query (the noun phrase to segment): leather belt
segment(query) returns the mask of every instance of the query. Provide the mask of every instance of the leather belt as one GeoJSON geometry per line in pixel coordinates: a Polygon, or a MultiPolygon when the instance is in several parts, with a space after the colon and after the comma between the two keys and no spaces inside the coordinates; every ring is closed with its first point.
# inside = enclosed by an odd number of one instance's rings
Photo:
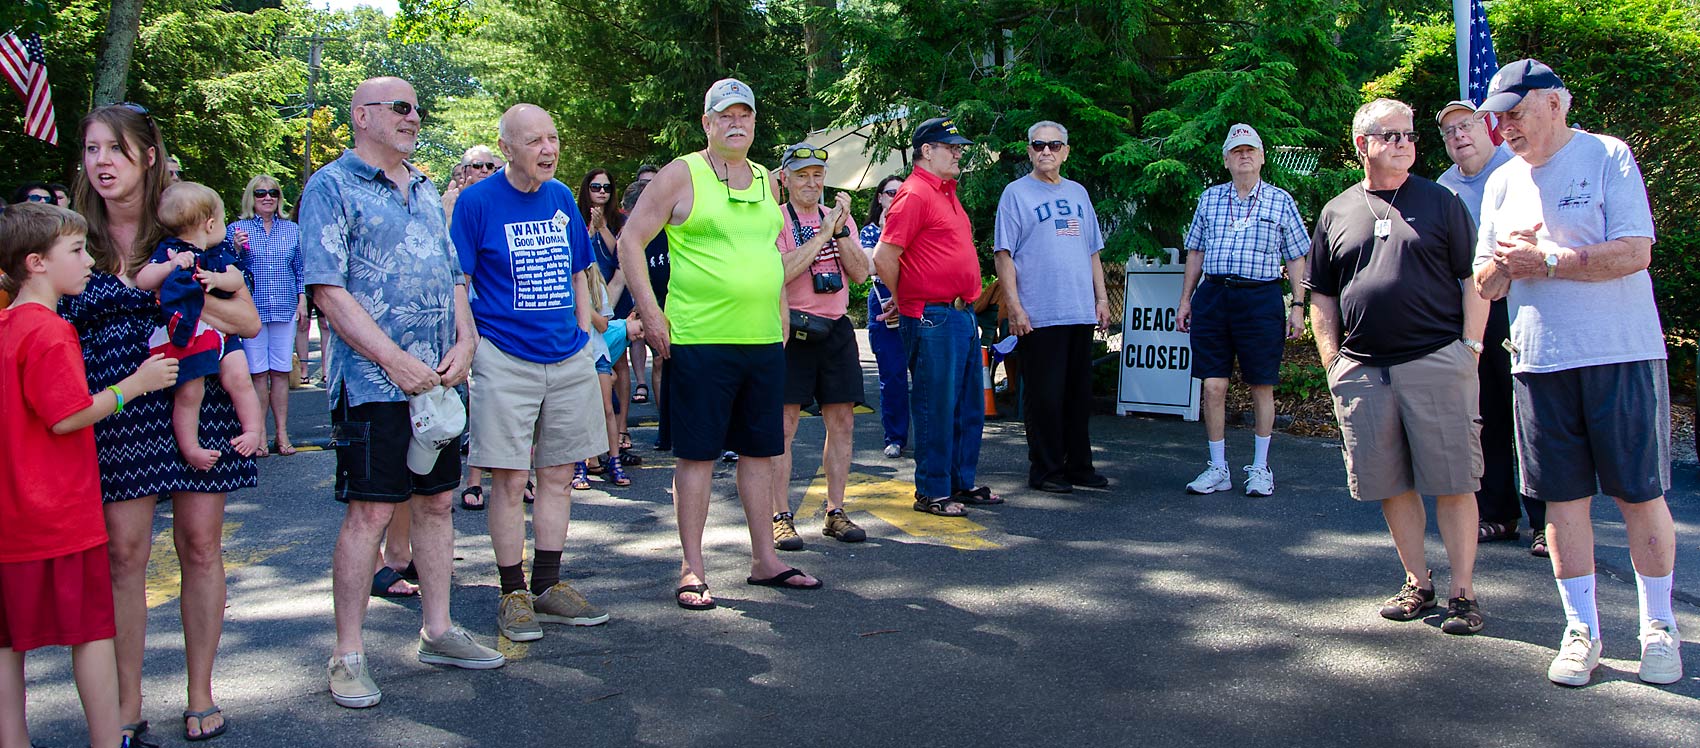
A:
{"type": "Polygon", "coordinates": [[[1280,283],[1280,279],[1264,280],[1251,279],[1236,275],[1206,275],[1204,281],[1233,288],[1258,288],[1272,284],[1280,283]]]}

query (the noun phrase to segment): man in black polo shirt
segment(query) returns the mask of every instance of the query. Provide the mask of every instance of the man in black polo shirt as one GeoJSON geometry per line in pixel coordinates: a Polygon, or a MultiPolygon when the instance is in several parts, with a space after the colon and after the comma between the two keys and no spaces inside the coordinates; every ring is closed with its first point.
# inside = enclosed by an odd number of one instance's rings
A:
{"type": "Polygon", "coordinates": [[[1406,104],[1381,98],[1360,108],[1352,121],[1354,148],[1365,166],[1366,178],[1329,202],[1318,217],[1306,287],[1310,288],[1314,329],[1342,434],[1349,486],[1355,500],[1379,502],[1406,573],[1405,585],[1379,611],[1390,620],[1414,620],[1437,603],[1424,548],[1426,517],[1420,494],[1436,495],[1438,522],[1451,567],[1452,583],[1443,632],[1473,635],[1484,623],[1471,586],[1478,528],[1474,492],[1482,474],[1476,367],[1488,304],[1477,293],[1464,294],[1460,281],[1472,274],[1474,224],[1465,205],[1447,188],[1408,173],[1415,156],[1412,111],[1406,104]]]}

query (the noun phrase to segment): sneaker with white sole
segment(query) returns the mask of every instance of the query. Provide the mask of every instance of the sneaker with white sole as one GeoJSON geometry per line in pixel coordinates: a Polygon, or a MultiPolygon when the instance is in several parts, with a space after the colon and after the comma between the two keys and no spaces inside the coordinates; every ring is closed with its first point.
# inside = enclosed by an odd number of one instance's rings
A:
{"type": "Polygon", "coordinates": [[[1644,624],[1641,635],[1641,655],[1639,677],[1644,682],[1661,685],[1674,683],[1682,679],[1683,669],[1680,653],[1680,636],[1676,628],[1669,622],[1654,620],[1644,624]]]}
{"type": "Polygon", "coordinates": [[[533,603],[536,618],[539,622],[583,626],[593,626],[605,623],[610,619],[609,614],[588,602],[584,596],[565,582],[558,582],[536,598],[533,603]]]}
{"type": "Polygon", "coordinates": [[[419,661],[428,664],[438,664],[478,670],[500,668],[506,663],[505,657],[497,651],[476,642],[469,633],[459,626],[451,626],[443,635],[434,639],[429,638],[425,631],[421,630],[417,654],[419,661]]]}
{"type": "Polygon", "coordinates": [[[896,459],[902,454],[903,446],[896,444],[887,444],[884,448],[883,453],[886,458],[896,459]]]}
{"type": "Polygon", "coordinates": [[[1554,683],[1570,686],[1582,686],[1588,683],[1594,670],[1598,665],[1603,642],[1593,637],[1589,627],[1584,624],[1570,624],[1565,630],[1560,648],[1549,666],[1547,678],[1554,683]]]}
{"type": "Polygon", "coordinates": [[[1232,488],[1231,476],[1226,466],[1222,466],[1210,463],[1204,471],[1192,482],[1186,486],[1186,491],[1191,494],[1203,495],[1221,491],[1226,491],[1232,488]]]}
{"type": "Polygon", "coordinates": [[[499,634],[514,642],[527,642],[543,638],[542,628],[536,619],[534,598],[528,590],[517,590],[502,595],[500,599],[497,620],[499,634]]]}
{"type": "Polygon", "coordinates": [[[1272,471],[1266,466],[1249,465],[1242,468],[1247,475],[1245,483],[1245,495],[1252,497],[1267,497],[1272,495],[1274,484],[1272,471]]]}
{"type": "Polygon", "coordinates": [[[377,705],[381,700],[382,694],[369,673],[363,653],[354,652],[338,657],[331,657],[327,666],[330,692],[336,704],[348,708],[365,708],[377,705]]]}

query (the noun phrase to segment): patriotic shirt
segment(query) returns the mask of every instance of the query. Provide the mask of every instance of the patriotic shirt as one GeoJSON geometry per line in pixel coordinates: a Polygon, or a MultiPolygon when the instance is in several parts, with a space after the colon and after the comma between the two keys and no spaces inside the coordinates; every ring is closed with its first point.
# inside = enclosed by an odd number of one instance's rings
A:
{"type": "Polygon", "coordinates": [[[1207,275],[1232,275],[1254,280],[1275,280],[1281,278],[1283,262],[1304,256],[1310,252],[1311,242],[1293,197],[1283,190],[1260,180],[1250,195],[1241,200],[1232,182],[1211,186],[1200,196],[1193,220],[1184,239],[1184,249],[1204,253],[1202,272],[1207,275]]]}
{"type": "Polygon", "coordinates": [[[1016,269],[1016,290],[1033,327],[1096,323],[1093,270],[1096,254],[1104,245],[1098,220],[1088,193],[1079,183],[1066,179],[1053,186],[1030,174],[1007,185],[1000,198],[994,232],[994,250],[1010,253],[1016,269]]]}

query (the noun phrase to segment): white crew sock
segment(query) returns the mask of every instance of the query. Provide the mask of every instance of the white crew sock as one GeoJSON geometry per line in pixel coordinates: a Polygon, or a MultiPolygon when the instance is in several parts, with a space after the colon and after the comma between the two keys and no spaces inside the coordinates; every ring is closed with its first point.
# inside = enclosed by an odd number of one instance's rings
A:
{"type": "Polygon", "coordinates": [[[1556,580],[1568,623],[1579,623],[1588,626],[1591,636],[1596,640],[1600,640],[1600,634],[1595,597],[1595,575],[1591,574],[1585,576],[1556,580]]]}
{"type": "Polygon", "coordinates": [[[1259,468],[1266,468],[1268,460],[1268,451],[1272,437],[1270,436],[1260,436],[1254,435],[1254,456],[1252,466],[1259,468]]]}
{"type": "Polygon", "coordinates": [[[1225,440],[1219,440],[1217,441],[1207,441],[1208,444],[1211,464],[1226,469],[1227,463],[1225,455],[1225,440]]]}
{"type": "Polygon", "coordinates": [[[1654,620],[1666,622],[1674,629],[1676,624],[1672,610],[1672,594],[1673,574],[1660,577],[1649,577],[1637,573],[1636,577],[1641,616],[1643,625],[1654,620]]]}

